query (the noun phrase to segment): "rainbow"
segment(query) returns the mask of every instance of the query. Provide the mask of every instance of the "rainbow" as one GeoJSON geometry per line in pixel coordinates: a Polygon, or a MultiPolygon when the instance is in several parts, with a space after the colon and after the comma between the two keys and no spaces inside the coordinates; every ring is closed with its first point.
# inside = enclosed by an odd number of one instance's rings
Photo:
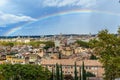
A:
{"type": "Polygon", "coordinates": [[[48,19],[54,17],[67,15],[72,14],[88,14],[92,13],[103,14],[115,16],[119,16],[120,18],[120,14],[118,13],[109,12],[105,11],[93,10],[89,10],[81,9],[83,10],[79,9],[75,9],[73,10],[69,10],[55,13],[43,16],[36,18],[38,20],[34,21],[30,21],[23,24],[24,25],[17,26],[13,28],[4,34],[4,36],[11,36],[9,35],[13,34],[19,30],[21,30],[23,27],[28,26],[31,24],[37,22],[35,21],[40,21],[48,19]]]}

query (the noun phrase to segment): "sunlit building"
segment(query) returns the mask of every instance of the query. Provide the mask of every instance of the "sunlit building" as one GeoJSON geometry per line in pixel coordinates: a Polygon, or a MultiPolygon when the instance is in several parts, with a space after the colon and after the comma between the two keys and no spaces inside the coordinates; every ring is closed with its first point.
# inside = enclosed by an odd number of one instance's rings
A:
{"type": "MultiPolygon", "coordinates": [[[[52,70],[53,67],[55,70],[55,66],[57,63],[62,65],[63,70],[63,74],[66,75],[70,75],[74,76],[74,68],[75,60],[69,59],[63,59],[59,60],[43,60],[41,61],[41,65],[45,67],[48,67],[49,70],[52,70]]],[[[84,60],[85,67],[86,71],[91,73],[95,75],[95,78],[102,78],[103,76],[104,70],[101,63],[97,60],[84,60]]],[[[81,71],[82,63],[83,61],[76,61],[77,67],[78,77],[81,73],[81,71]]]]}

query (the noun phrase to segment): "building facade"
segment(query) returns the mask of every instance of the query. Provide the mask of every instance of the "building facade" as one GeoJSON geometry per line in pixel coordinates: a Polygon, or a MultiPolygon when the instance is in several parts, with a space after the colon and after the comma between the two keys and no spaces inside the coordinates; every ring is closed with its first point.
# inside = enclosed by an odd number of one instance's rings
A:
{"type": "MultiPolygon", "coordinates": [[[[65,75],[72,75],[74,78],[74,66],[75,62],[76,62],[77,66],[78,77],[80,75],[81,75],[82,62],[83,62],[84,61],[75,61],[76,60],[68,59],[61,59],[57,60],[53,59],[55,60],[42,60],[41,63],[42,66],[47,67],[51,72],[52,68],[55,69],[55,65],[57,64],[61,64],[62,66],[64,76],[65,75]]],[[[104,70],[101,63],[97,60],[84,60],[85,69],[87,73],[88,72],[89,72],[93,74],[98,78],[102,78],[103,76],[104,70]]]]}

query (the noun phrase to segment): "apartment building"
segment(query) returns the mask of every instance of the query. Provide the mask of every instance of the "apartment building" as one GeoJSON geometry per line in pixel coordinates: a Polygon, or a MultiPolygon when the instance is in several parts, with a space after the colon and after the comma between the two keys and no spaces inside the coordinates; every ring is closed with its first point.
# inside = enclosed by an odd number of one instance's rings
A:
{"type": "MultiPolygon", "coordinates": [[[[83,62],[83,61],[75,61],[76,60],[70,59],[60,59],[54,60],[56,59],[52,60],[54,59],[50,60],[43,60],[41,61],[41,65],[45,67],[48,67],[49,70],[52,70],[52,68],[55,69],[56,62],[57,64],[61,64],[62,66],[64,76],[65,75],[70,75],[74,76],[74,66],[75,62],[76,62],[77,66],[78,77],[81,73],[82,62],[83,62]]],[[[101,63],[97,60],[84,60],[84,61],[85,68],[87,72],[89,72],[93,74],[98,78],[102,78],[103,76],[104,70],[101,63]]]]}

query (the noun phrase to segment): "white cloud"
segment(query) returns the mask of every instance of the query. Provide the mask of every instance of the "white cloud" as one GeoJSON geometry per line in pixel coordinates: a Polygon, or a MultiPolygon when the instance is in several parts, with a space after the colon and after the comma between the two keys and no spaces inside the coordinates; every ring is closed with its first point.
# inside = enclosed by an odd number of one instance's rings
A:
{"type": "Polygon", "coordinates": [[[44,0],[43,3],[44,6],[47,7],[58,7],[71,6],[75,6],[88,7],[92,6],[96,4],[96,0],[44,0]]]}
{"type": "Polygon", "coordinates": [[[34,21],[37,20],[29,16],[19,15],[10,14],[6,13],[0,12],[0,25],[4,25],[16,23],[24,21],[34,21]]]}
{"type": "Polygon", "coordinates": [[[77,3],[76,4],[76,5],[80,5],[84,7],[89,7],[95,5],[97,1],[95,0],[81,0],[77,3]]]}
{"type": "Polygon", "coordinates": [[[5,5],[11,0],[1,0],[0,3],[0,7],[5,5]]]}

